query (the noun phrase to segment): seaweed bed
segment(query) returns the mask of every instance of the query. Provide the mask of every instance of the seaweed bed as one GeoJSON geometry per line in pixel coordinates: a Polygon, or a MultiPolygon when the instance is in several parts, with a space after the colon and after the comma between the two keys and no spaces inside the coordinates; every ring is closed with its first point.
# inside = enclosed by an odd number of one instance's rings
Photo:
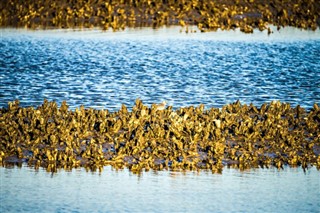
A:
{"type": "Polygon", "coordinates": [[[127,168],[136,173],[142,171],[167,169],[172,170],[209,170],[220,173],[225,165],[242,169],[274,166],[280,169],[285,165],[300,166],[305,169],[313,165],[320,169],[320,109],[316,103],[308,112],[298,105],[294,109],[290,104],[277,101],[266,103],[258,107],[237,102],[226,105],[220,109],[216,108],[205,109],[203,104],[196,107],[191,106],[174,110],[169,106],[153,104],[149,107],[143,104],[141,100],[137,99],[130,112],[124,104],[119,111],[97,110],[81,106],[73,111],[68,109],[68,104],[64,101],[59,108],[57,103],[44,100],[43,104],[37,108],[29,107],[20,107],[18,100],[8,103],[8,107],[0,109],[0,161],[3,166],[25,163],[36,168],[43,167],[52,172],[56,172],[59,167],[68,170],[82,166],[91,170],[102,169],[106,164],[118,169],[127,168]]]}
{"type": "Polygon", "coordinates": [[[6,1],[0,1],[0,27],[25,27],[33,29],[42,28],[79,28],[83,27],[87,28],[98,27],[106,30],[110,28],[117,31],[126,27],[137,27],[150,26],[155,28],[167,25],[179,25],[186,28],[186,32],[194,32],[197,30],[189,29],[188,26],[196,25],[201,32],[220,29],[225,30],[240,28],[241,32],[252,33],[254,28],[262,30],[267,29],[268,33],[273,33],[269,27],[270,23],[278,27],[292,26],[304,29],[309,29],[316,30],[320,24],[320,6],[319,1],[315,0],[221,0],[214,1],[190,0],[112,0],[107,1],[97,0],[60,0],[52,1],[48,0],[42,1],[27,0],[23,1],[15,0],[10,0],[6,1]]]}

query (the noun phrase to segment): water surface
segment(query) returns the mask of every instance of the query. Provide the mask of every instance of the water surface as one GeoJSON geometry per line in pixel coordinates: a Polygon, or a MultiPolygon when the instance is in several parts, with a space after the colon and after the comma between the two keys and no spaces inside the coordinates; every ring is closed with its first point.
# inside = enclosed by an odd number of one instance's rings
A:
{"type": "Polygon", "coordinates": [[[301,31],[289,28],[268,36],[265,32],[248,35],[236,31],[201,34],[197,33],[190,34],[180,33],[178,28],[157,30],[128,30],[124,32],[113,33],[96,30],[88,31],[73,31],[69,30],[51,31],[34,31],[6,29],[1,29],[0,52],[0,106],[6,106],[7,102],[18,98],[24,106],[38,106],[45,99],[59,101],[66,100],[72,108],[81,106],[98,108],[119,109],[122,103],[132,107],[136,98],[140,98],[144,103],[149,104],[165,100],[175,107],[204,104],[208,107],[219,107],[239,99],[242,103],[253,103],[257,105],[274,100],[280,100],[295,105],[299,104],[304,107],[309,108],[320,100],[320,32],[301,31]]]}
{"type": "Polygon", "coordinates": [[[0,212],[319,212],[320,208],[319,173],[314,167],[303,173],[301,168],[285,168],[279,171],[275,168],[250,170],[242,172],[238,170],[225,168],[222,175],[204,171],[199,173],[191,172],[186,173],[169,171],[151,172],[143,173],[139,176],[132,174],[128,170],[118,171],[113,170],[107,166],[101,174],[88,172],[83,169],[76,169],[71,172],[62,170],[55,174],[48,173],[44,170],[35,171],[34,168],[24,167],[8,169],[0,167],[1,182],[0,199],[0,212]]]}

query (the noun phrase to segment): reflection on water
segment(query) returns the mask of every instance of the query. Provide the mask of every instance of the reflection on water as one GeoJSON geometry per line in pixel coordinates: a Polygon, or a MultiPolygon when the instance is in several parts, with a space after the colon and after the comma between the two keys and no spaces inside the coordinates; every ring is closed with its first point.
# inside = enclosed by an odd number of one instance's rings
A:
{"type": "Polygon", "coordinates": [[[63,170],[53,175],[42,170],[36,171],[32,168],[24,167],[13,169],[0,168],[1,182],[0,200],[1,198],[1,212],[13,211],[32,212],[110,212],[116,211],[121,212],[319,212],[320,208],[319,173],[314,167],[303,173],[302,168],[290,168],[286,167],[280,171],[276,169],[259,169],[242,172],[234,169],[224,169],[222,175],[203,171],[199,173],[187,172],[188,173],[165,171],[144,173],[140,176],[135,175],[126,170],[116,171],[107,166],[101,174],[88,172],[83,169],[74,170],[70,173],[63,170]]]}
{"type": "Polygon", "coordinates": [[[139,97],[145,104],[149,104],[166,100],[171,105],[178,107],[203,103],[208,107],[220,107],[225,104],[240,99],[242,103],[253,103],[258,105],[275,99],[309,108],[316,102],[320,101],[320,80],[319,69],[320,47],[319,32],[299,31],[288,32],[284,31],[277,32],[269,37],[264,33],[257,33],[246,37],[238,32],[198,34],[181,34],[177,31],[161,30],[164,32],[152,31],[133,31],[120,32],[115,34],[98,31],[41,31],[1,30],[0,50],[0,106],[6,106],[7,102],[16,99],[20,99],[22,104],[36,106],[42,103],[44,98],[60,102],[65,99],[72,108],[78,107],[82,104],[87,107],[115,109],[119,109],[122,103],[130,107],[134,104],[134,100],[139,97]],[[298,37],[301,33],[305,37],[298,37]]]}

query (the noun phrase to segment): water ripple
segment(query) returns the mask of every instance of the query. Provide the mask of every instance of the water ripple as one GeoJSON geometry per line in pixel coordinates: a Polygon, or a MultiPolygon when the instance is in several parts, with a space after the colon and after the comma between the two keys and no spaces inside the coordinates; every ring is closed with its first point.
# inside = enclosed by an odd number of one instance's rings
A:
{"type": "Polygon", "coordinates": [[[309,108],[320,100],[320,44],[319,39],[285,41],[243,41],[199,39],[192,37],[188,39],[181,39],[173,37],[138,39],[134,37],[115,36],[110,39],[100,36],[92,36],[89,40],[79,36],[71,37],[78,32],[69,32],[68,36],[39,36],[35,33],[27,34],[6,33],[0,40],[0,106],[6,106],[7,102],[18,98],[23,106],[36,106],[42,103],[43,99],[54,100],[61,102],[66,99],[72,109],[83,105],[87,107],[117,109],[124,103],[128,106],[133,106],[135,98],[141,98],[145,104],[149,104],[166,100],[171,105],[179,107],[203,103],[208,107],[220,107],[227,103],[233,102],[239,99],[243,103],[253,103],[257,105],[276,99],[309,108]]]}

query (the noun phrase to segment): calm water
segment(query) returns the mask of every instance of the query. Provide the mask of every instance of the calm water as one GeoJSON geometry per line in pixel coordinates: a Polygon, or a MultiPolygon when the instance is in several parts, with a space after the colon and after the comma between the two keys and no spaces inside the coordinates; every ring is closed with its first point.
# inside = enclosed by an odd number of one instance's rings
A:
{"type": "Polygon", "coordinates": [[[320,212],[320,194],[319,171],[312,167],[305,173],[300,169],[292,169],[286,168],[280,171],[276,169],[260,169],[243,172],[233,169],[224,169],[222,175],[209,172],[194,173],[190,172],[186,173],[165,171],[155,173],[151,172],[143,173],[140,177],[125,170],[116,172],[107,167],[101,174],[88,172],[83,169],[75,170],[68,172],[62,170],[53,175],[42,170],[36,171],[32,168],[25,167],[9,169],[0,168],[1,182],[0,201],[1,205],[0,212],[320,212]]]}
{"type": "MultiPolygon", "coordinates": [[[[246,35],[236,32],[184,34],[175,28],[155,31],[146,29],[138,31],[132,30],[116,33],[107,32],[103,34],[100,30],[84,31],[32,31],[8,29],[0,29],[0,107],[6,106],[7,102],[18,98],[23,106],[37,106],[42,103],[44,98],[61,102],[66,99],[72,109],[80,106],[118,110],[122,103],[132,107],[136,98],[141,98],[146,105],[165,100],[175,107],[204,104],[208,107],[219,107],[239,99],[244,103],[253,103],[257,105],[276,99],[309,108],[315,103],[320,103],[320,32],[301,31],[289,28],[275,33],[268,37],[265,32],[246,35]]],[[[115,172],[108,166],[101,174],[88,172],[83,169],[67,172],[62,170],[53,175],[42,170],[37,171],[24,166],[20,168],[0,168],[0,212],[173,212],[320,212],[320,173],[313,167],[305,173],[301,169],[287,168],[280,171],[276,169],[260,169],[243,172],[225,168],[222,175],[204,172],[198,173],[180,173],[167,171],[143,173],[140,177],[125,170],[115,172]]]]}
{"type": "Polygon", "coordinates": [[[289,29],[277,32],[268,37],[266,33],[257,32],[253,35],[246,35],[239,32],[230,32],[199,34],[191,34],[179,33],[179,27],[171,30],[162,30],[156,31],[148,30],[120,32],[115,34],[111,32],[104,33],[98,30],[74,32],[70,31],[37,31],[15,30],[0,30],[0,106],[6,106],[8,101],[19,99],[24,106],[29,105],[36,106],[42,103],[44,98],[61,102],[66,99],[72,109],[82,104],[86,107],[119,109],[122,103],[130,107],[134,104],[134,100],[139,97],[145,104],[149,104],[165,100],[171,105],[175,107],[204,104],[208,107],[220,107],[227,103],[233,102],[239,99],[243,103],[260,105],[275,99],[309,108],[316,102],[320,103],[320,31],[312,32],[289,29]]]}

